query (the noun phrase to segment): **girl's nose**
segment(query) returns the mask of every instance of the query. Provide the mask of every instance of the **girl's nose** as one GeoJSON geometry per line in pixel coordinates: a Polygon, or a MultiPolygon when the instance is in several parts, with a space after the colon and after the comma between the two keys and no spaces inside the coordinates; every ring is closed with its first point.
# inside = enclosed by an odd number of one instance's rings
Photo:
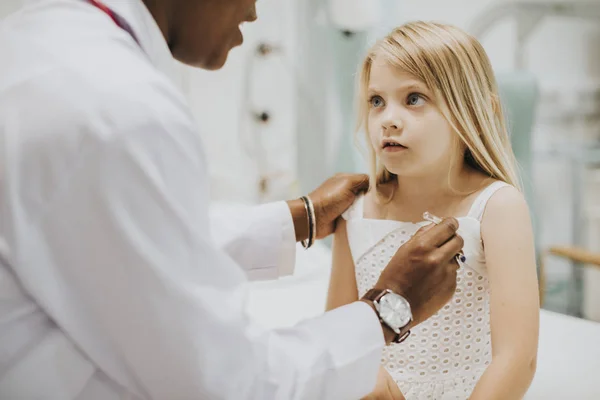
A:
{"type": "Polygon", "coordinates": [[[384,131],[390,132],[401,130],[403,127],[403,123],[401,117],[396,113],[388,112],[384,117],[382,121],[382,127],[384,131]]]}

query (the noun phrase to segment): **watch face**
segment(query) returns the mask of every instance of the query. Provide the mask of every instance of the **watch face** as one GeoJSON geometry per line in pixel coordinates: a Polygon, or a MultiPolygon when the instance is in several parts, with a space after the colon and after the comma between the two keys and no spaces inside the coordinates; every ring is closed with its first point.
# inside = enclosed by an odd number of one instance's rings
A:
{"type": "Polygon", "coordinates": [[[393,329],[400,329],[407,325],[411,321],[412,317],[410,306],[406,299],[394,293],[388,293],[379,300],[379,313],[382,320],[393,329]]]}

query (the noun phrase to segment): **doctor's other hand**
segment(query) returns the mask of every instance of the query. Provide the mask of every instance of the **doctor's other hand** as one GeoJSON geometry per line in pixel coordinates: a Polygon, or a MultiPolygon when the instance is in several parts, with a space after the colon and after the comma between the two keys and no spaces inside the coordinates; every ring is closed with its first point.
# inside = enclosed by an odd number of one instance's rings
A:
{"type": "Polygon", "coordinates": [[[377,381],[375,389],[367,396],[362,398],[361,400],[405,400],[404,396],[401,392],[397,384],[385,369],[386,368],[380,367],[379,372],[377,377],[377,381]]]}
{"type": "MultiPolygon", "coordinates": [[[[366,191],[369,186],[369,180],[368,175],[362,174],[337,174],[327,180],[315,190],[308,195],[313,204],[316,218],[316,239],[322,239],[333,233],[335,229],[335,222],[352,204],[358,195],[366,191]]],[[[296,232],[296,237],[297,241],[304,240],[308,237],[308,226],[307,217],[303,201],[299,200],[293,200],[288,202],[294,221],[296,232]]]]}
{"type": "Polygon", "coordinates": [[[419,324],[432,316],[448,302],[455,293],[458,264],[455,257],[463,249],[464,241],[457,233],[459,225],[455,218],[446,218],[436,225],[432,224],[420,229],[414,236],[398,249],[382,273],[375,287],[377,289],[389,289],[405,298],[410,304],[413,317],[412,327],[419,324]]]}

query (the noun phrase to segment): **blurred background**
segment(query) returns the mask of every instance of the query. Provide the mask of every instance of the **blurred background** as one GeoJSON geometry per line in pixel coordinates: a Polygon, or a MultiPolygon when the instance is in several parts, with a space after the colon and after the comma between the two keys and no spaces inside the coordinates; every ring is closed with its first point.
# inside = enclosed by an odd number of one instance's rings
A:
{"type": "MultiPolygon", "coordinates": [[[[261,0],[257,2],[259,21],[245,27],[245,45],[233,51],[223,71],[203,72],[182,67],[181,84],[187,94],[208,148],[211,168],[212,196],[216,206],[230,202],[251,204],[291,198],[307,193],[335,172],[366,172],[366,160],[360,150],[361,132],[355,133],[355,86],[357,69],[369,45],[398,25],[411,20],[436,20],[457,25],[479,38],[488,53],[498,78],[500,93],[534,222],[543,307],[537,373],[526,399],[600,399],[600,351],[594,351],[600,338],[600,1],[558,0],[419,0],[261,0]]],[[[308,251],[298,247],[296,275],[273,282],[253,283],[248,311],[268,326],[285,326],[323,312],[331,262],[327,240],[308,251]]]]}
{"type": "MultiPolygon", "coordinates": [[[[530,208],[533,214],[544,309],[538,373],[529,398],[574,399],[599,399],[600,388],[593,377],[600,368],[600,353],[589,353],[600,341],[600,143],[600,0],[419,0],[260,0],[257,4],[259,21],[244,27],[245,45],[233,50],[224,69],[213,73],[180,66],[174,79],[187,96],[206,146],[210,164],[213,207],[290,199],[310,191],[335,172],[366,172],[355,129],[354,97],[356,72],[368,46],[398,25],[411,20],[435,20],[456,25],[476,36],[483,44],[494,66],[530,208]],[[564,390],[572,382],[576,382],[581,391],[564,390]]],[[[267,325],[282,326],[322,312],[331,262],[327,240],[306,252],[299,247],[295,275],[276,282],[253,282],[249,311],[267,325]]],[[[20,0],[0,0],[0,15],[7,15],[19,7],[20,0]]]]}
{"type": "MultiPolygon", "coordinates": [[[[422,0],[418,2],[395,0],[260,0],[257,4],[259,21],[243,26],[245,43],[232,51],[225,67],[217,72],[192,69],[181,65],[173,78],[187,96],[207,148],[210,161],[212,194],[215,204],[230,203],[253,204],[296,197],[313,189],[335,172],[365,172],[365,158],[360,150],[361,133],[355,133],[355,75],[367,48],[397,25],[413,20],[435,20],[457,25],[475,36],[483,43],[496,72],[513,142],[534,220],[541,279],[544,291],[544,309],[600,322],[600,141],[600,0],[422,0]]],[[[8,15],[29,0],[1,0],[0,16],[8,15]]]]}
{"type": "Polygon", "coordinates": [[[291,198],[311,190],[333,173],[340,171],[364,171],[364,159],[356,144],[354,103],[355,73],[367,47],[394,27],[409,20],[437,20],[457,25],[479,38],[489,54],[497,75],[515,149],[534,218],[546,309],[600,322],[600,270],[597,266],[600,250],[600,1],[538,0],[526,1],[424,0],[420,1],[378,0],[262,0],[257,3],[259,20],[245,27],[245,44],[232,52],[226,67],[218,72],[195,71],[182,67],[181,79],[205,139],[212,169],[213,200],[252,203],[291,198]]]}

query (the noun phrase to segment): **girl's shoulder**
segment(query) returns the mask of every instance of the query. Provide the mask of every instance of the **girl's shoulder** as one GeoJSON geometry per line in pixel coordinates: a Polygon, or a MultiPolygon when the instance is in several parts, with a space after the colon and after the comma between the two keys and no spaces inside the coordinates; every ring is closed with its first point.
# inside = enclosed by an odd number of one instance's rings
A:
{"type": "Polygon", "coordinates": [[[524,199],[522,193],[514,186],[500,180],[491,179],[482,184],[481,189],[476,192],[472,207],[472,209],[480,208],[481,213],[483,213],[487,207],[494,207],[506,205],[505,202],[520,198],[524,199]]]}
{"type": "Polygon", "coordinates": [[[394,192],[397,188],[397,184],[389,182],[391,183],[378,184],[377,190],[370,190],[364,195],[363,210],[362,210],[364,218],[377,219],[386,219],[387,209],[394,194],[394,192]]]}
{"type": "Polygon", "coordinates": [[[481,213],[483,218],[489,211],[493,212],[496,211],[504,213],[509,213],[513,211],[527,206],[526,200],[524,194],[517,188],[511,185],[501,181],[497,181],[492,184],[483,190],[479,197],[481,203],[481,213]]]}

